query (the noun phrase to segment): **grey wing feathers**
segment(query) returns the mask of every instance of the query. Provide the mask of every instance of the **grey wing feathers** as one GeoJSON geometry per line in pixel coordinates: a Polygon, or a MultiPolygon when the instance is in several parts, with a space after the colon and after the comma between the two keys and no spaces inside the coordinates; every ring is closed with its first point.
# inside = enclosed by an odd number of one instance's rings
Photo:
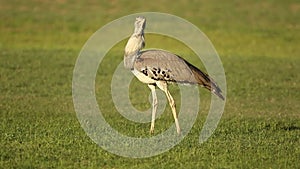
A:
{"type": "Polygon", "coordinates": [[[221,89],[220,89],[215,81],[205,73],[200,70],[196,67],[189,63],[190,62],[185,61],[186,63],[189,67],[193,73],[195,78],[197,81],[199,85],[201,85],[209,90],[219,97],[223,100],[224,100],[221,89]]]}
{"type": "Polygon", "coordinates": [[[166,51],[160,50],[147,50],[141,52],[135,63],[134,68],[152,79],[157,80],[161,80],[182,83],[193,84],[197,84],[202,86],[206,88],[224,100],[224,97],[222,96],[220,88],[217,85],[208,75],[197,68],[179,56],[166,51]]]}
{"type": "Polygon", "coordinates": [[[189,83],[196,84],[197,82],[192,72],[189,68],[188,66],[182,58],[178,57],[178,56],[168,52],[160,50],[145,50],[147,51],[142,51],[140,55],[137,59],[135,63],[135,68],[151,78],[155,79],[156,80],[160,80],[171,81],[181,83],[189,83]]]}

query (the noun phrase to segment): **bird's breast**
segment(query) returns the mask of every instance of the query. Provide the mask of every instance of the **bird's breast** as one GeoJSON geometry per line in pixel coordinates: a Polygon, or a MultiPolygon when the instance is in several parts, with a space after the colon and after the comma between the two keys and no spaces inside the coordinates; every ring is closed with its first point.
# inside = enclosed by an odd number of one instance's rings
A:
{"type": "Polygon", "coordinates": [[[152,78],[148,76],[142,72],[139,71],[135,69],[133,69],[132,72],[138,79],[140,81],[144,83],[149,84],[156,83],[157,80],[155,80],[152,78]]]}

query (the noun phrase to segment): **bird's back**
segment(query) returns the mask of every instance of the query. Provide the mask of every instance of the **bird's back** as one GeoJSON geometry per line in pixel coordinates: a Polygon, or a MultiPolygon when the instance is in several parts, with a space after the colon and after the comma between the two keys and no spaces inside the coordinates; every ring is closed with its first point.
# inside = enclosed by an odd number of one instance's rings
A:
{"type": "Polygon", "coordinates": [[[194,78],[192,71],[190,70],[188,66],[183,59],[174,54],[161,50],[147,50],[141,52],[135,63],[135,68],[151,78],[155,80],[160,80],[171,81],[181,83],[197,83],[194,78]]]}
{"type": "Polygon", "coordinates": [[[174,82],[188,84],[197,84],[202,86],[212,91],[222,99],[221,91],[217,85],[208,75],[179,56],[163,50],[146,50],[141,52],[134,64],[134,69],[142,73],[146,76],[154,80],[158,81],[160,80],[170,82],[174,82]]]}

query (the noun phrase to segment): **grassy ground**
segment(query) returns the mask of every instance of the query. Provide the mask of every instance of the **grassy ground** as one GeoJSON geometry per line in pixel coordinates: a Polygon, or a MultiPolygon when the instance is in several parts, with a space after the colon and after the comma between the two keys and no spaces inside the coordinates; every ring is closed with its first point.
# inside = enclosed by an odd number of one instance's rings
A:
{"type": "MultiPolygon", "coordinates": [[[[0,168],[169,168],[299,168],[300,150],[300,108],[299,104],[300,96],[300,56],[300,28],[299,21],[300,3],[296,1],[233,1],[220,3],[216,1],[179,1],[175,3],[170,1],[144,2],[112,1],[108,2],[86,1],[5,1],[1,0],[0,5],[0,99],[0,168]],[[169,151],[151,158],[141,159],[124,158],[109,153],[103,150],[90,140],[81,127],[76,117],[72,100],[72,75],[77,56],[81,48],[92,33],[108,22],[125,15],[145,11],[167,12],[184,18],[192,22],[208,35],[220,55],[226,73],[228,92],[228,96],[225,111],[217,129],[211,138],[203,144],[199,144],[198,138],[209,104],[209,96],[205,90],[200,89],[203,107],[191,131],[181,143],[169,151]]],[[[97,90],[98,101],[108,113],[104,115],[110,119],[111,124],[129,135],[139,134],[147,136],[150,124],[131,124],[119,116],[111,106],[109,92],[101,93],[97,90]],[[104,104],[103,99],[109,103],[104,104]]],[[[148,88],[135,80],[133,84],[143,90],[138,93],[132,93],[133,102],[140,108],[149,108],[151,104],[147,103],[148,88]]],[[[172,122],[171,111],[167,110],[156,123],[158,132],[167,128],[172,122]]],[[[106,62],[116,63],[123,58],[122,42],[108,55],[106,62]]],[[[100,88],[111,84],[99,82],[108,77],[112,67],[103,65],[99,71],[96,84],[100,88]]],[[[170,44],[156,43],[157,46],[166,45],[167,50],[178,51],[179,46],[170,44]]],[[[164,40],[150,37],[147,45],[164,40]]],[[[191,59],[189,53],[181,52],[183,56],[191,59]]]]}

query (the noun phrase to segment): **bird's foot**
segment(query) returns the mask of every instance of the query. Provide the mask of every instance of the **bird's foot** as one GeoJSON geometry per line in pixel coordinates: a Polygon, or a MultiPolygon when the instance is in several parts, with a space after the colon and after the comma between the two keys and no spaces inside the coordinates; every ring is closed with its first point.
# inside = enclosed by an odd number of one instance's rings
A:
{"type": "Polygon", "coordinates": [[[177,128],[177,134],[180,135],[181,133],[181,132],[180,128],[177,128]]]}
{"type": "Polygon", "coordinates": [[[149,133],[152,134],[154,134],[154,127],[151,126],[149,133]]]}

